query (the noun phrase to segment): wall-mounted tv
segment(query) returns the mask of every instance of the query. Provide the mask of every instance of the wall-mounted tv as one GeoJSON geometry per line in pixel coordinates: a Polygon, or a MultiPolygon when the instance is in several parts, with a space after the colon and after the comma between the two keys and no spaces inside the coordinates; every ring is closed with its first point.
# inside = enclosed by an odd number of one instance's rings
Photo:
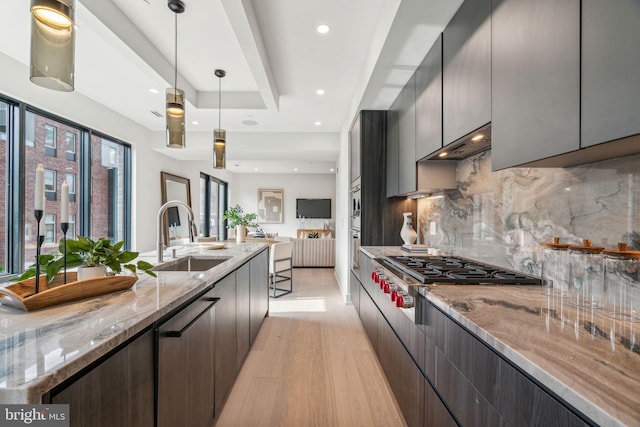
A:
{"type": "Polygon", "coordinates": [[[322,218],[331,219],[331,199],[296,199],[296,217],[315,218],[322,218]]]}

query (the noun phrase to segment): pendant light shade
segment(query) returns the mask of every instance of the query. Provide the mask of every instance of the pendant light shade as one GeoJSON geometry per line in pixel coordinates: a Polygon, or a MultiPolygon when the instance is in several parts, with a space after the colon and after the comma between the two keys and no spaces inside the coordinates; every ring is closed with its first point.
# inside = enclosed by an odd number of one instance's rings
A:
{"type": "Polygon", "coordinates": [[[31,0],[31,39],[30,78],[33,83],[43,87],[55,90],[69,92],[74,90],[74,53],[75,39],[74,16],[74,0],[31,0]]]}
{"type": "Polygon", "coordinates": [[[219,79],[219,103],[218,107],[219,113],[219,124],[218,129],[214,129],[213,154],[213,167],[217,169],[225,169],[226,165],[226,131],[221,128],[221,80],[226,74],[225,70],[216,69],[214,73],[219,79]]]}
{"type": "Polygon", "coordinates": [[[175,16],[175,51],[174,74],[174,87],[166,89],[166,129],[167,135],[166,142],[166,146],[170,148],[185,148],[186,144],[185,127],[185,95],[183,90],[177,88],[177,36],[178,32],[177,25],[177,14],[184,12],[184,5],[182,1],[178,0],[168,0],[168,6],[175,16]]]}

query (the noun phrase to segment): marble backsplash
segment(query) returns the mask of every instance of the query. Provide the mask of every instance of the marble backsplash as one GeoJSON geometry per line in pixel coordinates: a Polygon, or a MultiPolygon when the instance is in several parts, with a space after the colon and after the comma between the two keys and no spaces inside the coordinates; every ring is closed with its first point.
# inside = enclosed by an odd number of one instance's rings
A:
{"type": "Polygon", "coordinates": [[[495,172],[491,171],[491,153],[488,151],[459,162],[457,169],[458,189],[418,200],[418,228],[419,242],[445,250],[529,274],[542,275],[543,255],[540,243],[551,241],[554,236],[569,244],[580,244],[583,239],[591,239],[593,245],[615,248],[618,242],[628,242],[630,249],[640,250],[640,155],[629,156],[568,168],[513,168],[495,172]]]}

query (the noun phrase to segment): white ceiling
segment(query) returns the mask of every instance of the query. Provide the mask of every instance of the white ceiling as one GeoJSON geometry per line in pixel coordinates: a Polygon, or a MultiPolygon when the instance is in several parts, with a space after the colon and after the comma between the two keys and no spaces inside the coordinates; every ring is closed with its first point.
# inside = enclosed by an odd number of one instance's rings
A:
{"type": "MultiPolygon", "coordinates": [[[[211,130],[218,126],[218,81],[213,72],[217,67],[226,70],[227,76],[222,81],[222,126],[228,133],[228,168],[234,172],[292,172],[332,173],[339,150],[339,132],[348,127],[358,108],[386,109],[458,7],[462,0],[184,0],[186,11],[178,16],[178,87],[185,90],[187,98],[187,148],[183,150],[167,149],[159,144],[153,148],[177,159],[198,160],[210,156],[211,130]],[[320,24],[329,24],[331,32],[320,35],[315,28],[320,24]],[[316,89],[325,89],[325,95],[316,95],[316,89]]],[[[174,14],[167,8],[167,0],[76,0],[76,91],[113,109],[159,135],[164,133],[165,119],[154,116],[152,110],[164,114],[164,90],[174,84],[174,14]]],[[[0,51],[25,64],[29,63],[30,16],[28,2],[3,0],[4,33],[12,36],[0,38],[0,51]]]]}

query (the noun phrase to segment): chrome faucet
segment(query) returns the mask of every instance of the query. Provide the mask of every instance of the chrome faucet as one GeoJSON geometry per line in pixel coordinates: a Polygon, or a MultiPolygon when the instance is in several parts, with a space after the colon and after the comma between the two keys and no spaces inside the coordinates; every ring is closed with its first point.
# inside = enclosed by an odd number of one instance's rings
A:
{"type": "Polygon", "coordinates": [[[178,206],[184,207],[188,211],[189,231],[189,236],[190,242],[194,242],[197,232],[193,210],[185,202],[177,200],[171,200],[162,205],[159,210],[157,216],[157,262],[159,263],[163,261],[163,253],[165,242],[164,243],[163,221],[163,216],[169,207],[178,206]]]}

